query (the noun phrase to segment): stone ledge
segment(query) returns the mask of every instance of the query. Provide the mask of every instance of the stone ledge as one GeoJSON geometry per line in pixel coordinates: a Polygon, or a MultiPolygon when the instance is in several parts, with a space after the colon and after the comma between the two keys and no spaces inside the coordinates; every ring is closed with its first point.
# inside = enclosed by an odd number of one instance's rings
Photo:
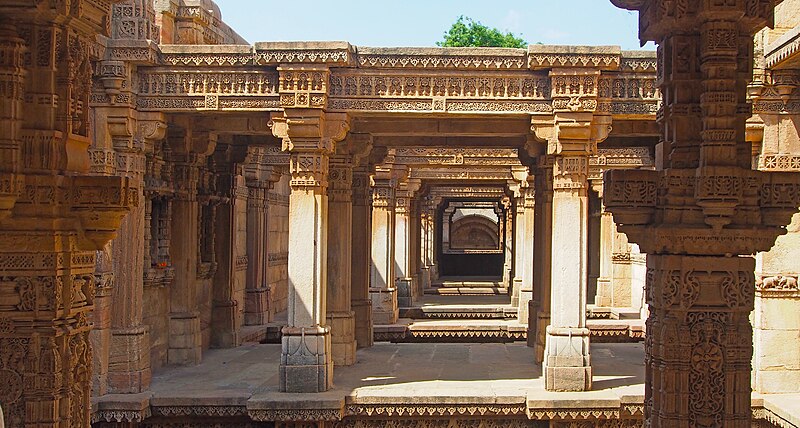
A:
{"type": "Polygon", "coordinates": [[[254,395],[248,400],[246,405],[248,415],[255,421],[340,421],[344,416],[345,399],[340,393],[331,391],[324,393],[309,394],[295,393],[267,393],[254,395]]]}

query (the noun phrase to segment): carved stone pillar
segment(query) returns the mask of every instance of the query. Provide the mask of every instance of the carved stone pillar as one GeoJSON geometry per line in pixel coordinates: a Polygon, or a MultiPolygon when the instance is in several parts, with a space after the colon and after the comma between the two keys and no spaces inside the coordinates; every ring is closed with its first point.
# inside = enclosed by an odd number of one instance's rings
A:
{"type": "Polygon", "coordinates": [[[520,308],[524,308],[518,318],[520,322],[527,323],[528,304],[532,295],[533,243],[534,238],[533,233],[534,218],[532,209],[535,205],[533,201],[534,189],[529,189],[528,173],[526,167],[521,167],[514,170],[515,181],[508,183],[515,197],[513,226],[514,234],[514,260],[513,265],[514,271],[511,294],[511,305],[520,308]],[[520,293],[524,290],[525,298],[520,300],[520,293]]]}
{"type": "MultiPolygon", "coordinates": [[[[111,334],[109,346],[108,392],[113,393],[138,393],[149,389],[151,372],[149,328],[143,324],[143,289],[144,261],[145,205],[143,202],[124,219],[117,238],[111,242],[114,286],[111,290],[111,334]]],[[[107,127],[113,144],[116,174],[127,176],[139,185],[141,190],[137,197],[143,200],[145,156],[139,148],[147,142],[163,139],[166,124],[159,120],[150,121],[139,120],[136,135],[120,130],[131,126],[111,126],[114,116],[106,115],[107,127]]],[[[103,138],[96,134],[96,139],[103,138]]],[[[109,114],[111,109],[105,109],[109,114]]]]}
{"type": "Polygon", "coordinates": [[[528,345],[534,347],[534,354],[537,362],[543,362],[546,342],[546,329],[550,323],[551,297],[552,287],[551,278],[552,242],[553,190],[552,167],[553,157],[544,155],[539,157],[535,176],[536,180],[536,218],[534,238],[535,253],[534,264],[534,297],[537,310],[535,326],[529,325],[528,345]]]}
{"type": "Polygon", "coordinates": [[[421,261],[420,257],[421,249],[421,228],[419,204],[417,198],[412,198],[410,205],[410,212],[409,216],[410,220],[409,226],[410,230],[410,243],[409,250],[410,266],[412,290],[412,301],[422,296],[424,292],[422,287],[420,274],[421,268],[421,261]]]}
{"type": "Polygon", "coordinates": [[[426,201],[424,209],[427,215],[426,228],[426,244],[425,255],[426,265],[428,268],[428,281],[429,287],[433,287],[434,280],[438,278],[438,268],[436,265],[436,225],[436,208],[434,205],[433,199],[426,201]]]}
{"type": "Polygon", "coordinates": [[[355,314],[355,336],[358,348],[372,347],[373,342],[373,325],[372,302],[370,296],[371,248],[372,229],[371,212],[372,196],[370,190],[370,172],[367,166],[358,166],[353,171],[352,245],[351,270],[352,289],[351,294],[352,308],[355,314]]]}
{"type": "MultiPolygon", "coordinates": [[[[289,282],[288,325],[282,329],[282,351],[279,369],[281,392],[320,392],[328,390],[332,386],[333,374],[332,346],[330,328],[326,324],[328,268],[328,176],[329,156],[335,149],[335,142],[343,139],[348,129],[348,124],[345,115],[325,113],[321,110],[286,109],[283,117],[274,117],[272,125],[273,134],[282,139],[284,148],[290,155],[291,190],[289,212],[289,259],[288,264],[289,282]]],[[[293,79],[295,74],[285,71],[281,79],[293,79]]]]}
{"type": "Polygon", "coordinates": [[[372,191],[372,234],[371,245],[372,259],[370,277],[370,293],[373,310],[373,319],[375,324],[392,324],[396,322],[399,315],[397,291],[395,287],[395,244],[395,180],[392,176],[391,166],[378,166],[373,179],[374,183],[372,191]]]}
{"type": "Polygon", "coordinates": [[[417,275],[419,279],[420,295],[424,294],[424,290],[430,288],[430,268],[427,264],[428,232],[428,224],[429,219],[427,210],[425,207],[425,202],[421,200],[419,208],[419,250],[418,248],[419,267],[417,275]]]}
{"type": "Polygon", "coordinates": [[[246,147],[239,145],[232,145],[229,141],[224,144],[218,144],[212,159],[212,167],[217,177],[217,190],[224,198],[217,208],[214,227],[214,243],[217,268],[213,279],[210,346],[221,348],[234,347],[240,345],[240,329],[244,322],[243,309],[245,294],[246,271],[249,263],[246,248],[247,199],[248,193],[242,165],[246,158],[246,147]]]}
{"type": "Polygon", "coordinates": [[[532,177],[528,176],[528,186],[522,189],[523,196],[522,201],[524,205],[524,237],[521,250],[524,254],[523,280],[520,286],[518,296],[518,322],[522,324],[529,324],[529,307],[533,297],[534,286],[535,232],[535,184],[532,177]]]}
{"type": "Polygon", "coordinates": [[[336,155],[330,159],[329,188],[329,216],[336,221],[328,223],[328,243],[327,266],[328,272],[327,295],[327,324],[331,327],[332,356],[334,364],[347,366],[356,363],[355,315],[351,308],[352,282],[352,259],[353,251],[352,230],[353,206],[352,202],[353,184],[353,167],[351,155],[336,155]]]}
{"type": "Polygon", "coordinates": [[[751,170],[752,148],[745,138],[745,122],[752,110],[746,103],[747,81],[752,78],[753,33],[772,21],[774,2],[697,2],[684,9],[654,0],[634,1],[615,0],[616,4],[640,11],[640,39],[659,42],[660,87],[663,98],[662,139],[669,154],[661,171],[607,171],[605,178],[604,202],[622,231],[647,254],[647,301],[650,306],[645,347],[645,417],[650,427],[699,426],[749,427],[751,423],[751,383],[752,331],[748,317],[753,308],[755,290],[753,253],[769,249],[800,204],[800,176],[790,173],[765,173],[751,170]]]}
{"type": "Polygon", "coordinates": [[[521,186],[517,186],[514,190],[514,203],[513,208],[514,218],[513,222],[514,238],[513,244],[514,256],[514,261],[513,265],[514,273],[510,290],[511,298],[511,307],[519,307],[519,293],[524,281],[526,261],[525,252],[525,243],[526,239],[525,232],[525,222],[527,218],[525,215],[524,191],[521,186]]]}
{"type": "Polygon", "coordinates": [[[191,129],[182,132],[169,127],[168,140],[174,151],[173,155],[176,192],[172,207],[170,252],[175,274],[174,283],[170,290],[169,338],[168,342],[167,359],[168,364],[181,365],[196,364],[200,362],[202,345],[200,320],[198,310],[196,275],[198,262],[199,234],[199,203],[197,194],[200,175],[200,165],[205,162],[206,156],[212,153],[216,144],[216,135],[191,129]]]}
{"type": "Polygon", "coordinates": [[[511,199],[505,196],[502,201],[503,211],[502,210],[503,234],[504,265],[503,270],[503,282],[506,287],[511,287],[513,279],[513,241],[514,237],[513,232],[513,216],[511,199]]]}
{"type": "MultiPolygon", "coordinates": [[[[614,238],[616,231],[611,213],[606,210],[605,206],[601,203],[600,220],[600,242],[599,255],[600,269],[599,276],[597,280],[597,293],[595,297],[594,304],[599,307],[611,307],[615,303],[613,297],[614,293],[612,287],[613,271],[612,262],[614,242],[614,238]]],[[[593,188],[597,191],[601,199],[603,194],[603,183],[592,183],[593,188]]]]}
{"type": "Polygon", "coordinates": [[[590,390],[592,378],[589,351],[589,331],[585,323],[585,315],[587,284],[587,253],[588,203],[586,175],[588,171],[588,156],[556,157],[554,169],[554,192],[553,196],[551,282],[559,286],[551,290],[551,321],[547,329],[545,364],[546,388],[550,390],[590,390]]]}
{"type": "Polygon", "coordinates": [[[395,257],[394,261],[398,304],[399,307],[409,307],[413,305],[416,284],[413,283],[412,272],[412,220],[412,203],[414,194],[420,185],[419,180],[410,180],[401,183],[396,193],[394,253],[395,257]]]}
{"type": "MultiPolygon", "coordinates": [[[[557,286],[551,288],[550,326],[548,326],[544,359],[545,388],[552,391],[578,391],[590,389],[592,380],[589,347],[589,330],[586,326],[587,273],[588,205],[588,173],[589,155],[596,151],[597,144],[606,138],[610,129],[610,116],[595,115],[599,69],[571,68],[552,68],[550,72],[554,114],[550,116],[534,116],[532,128],[539,139],[547,142],[547,153],[554,156],[553,177],[551,262],[551,283],[557,286]]],[[[574,52],[588,57],[608,55],[602,48],[587,48],[587,52],[574,52]]]]}
{"type": "MultiPolygon", "coordinates": [[[[143,323],[145,252],[144,238],[146,226],[145,203],[141,203],[123,220],[117,237],[108,245],[106,257],[112,268],[111,272],[98,273],[101,278],[110,273],[114,286],[104,290],[108,295],[108,313],[97,312],[97,325],[102,326],[107,315],[110,328],[109,336],[98,330],[103,339],[93,341],[98,368],[107,370],[97,373],[106,380],[100,391],[114,393],[138,393],[149,389],[151,372],[149,327],[143,323]]],[[[166,127],[162,114],[137,112],[126,103],[119,101],[131,95],[132,87],[122,88],[122,81],[132,75],[133,67],[120,61],[106,60],[98,64],[97,73],[102,84],[93,94],[93,143],[90,149],[90,170],[93,174],[127,176],[140,190],[139,199],[144,201],[145,152],[151,151],[155,142],[164,139],[166,127]]],[[[113,50],[118,40],[109,41],[113,50]]]]}
{"type": "Polygon", "coordinates": [[[140,188],[127,177],[86,176],[89,166],[88,110],[91,76],[91,54],[95,36],[104,30],[94,23],[107,20],[107,12],[90,3],[70,9],[56,6],[43,8],[29,3],[5,4],[0,18],[0,158],[0,293],[3,297],[0,306],[0,395],[6,426],[47,427],[81,427],[90,425],[92,355],[89,338],[90,318],[94,307],[96,250],[102,250],[115,234],[129,208],[139,205],[140,188]],[[27,65],[24,54],[27,49],[30,55],[27,65]]]}

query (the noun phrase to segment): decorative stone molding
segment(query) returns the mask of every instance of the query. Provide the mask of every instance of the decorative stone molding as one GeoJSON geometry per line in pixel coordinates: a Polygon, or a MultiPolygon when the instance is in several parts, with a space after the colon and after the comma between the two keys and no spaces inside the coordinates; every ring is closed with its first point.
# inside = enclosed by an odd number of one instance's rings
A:
{"type": "Polygon", "coordinates": [[[472,417],[481,416],[508,416],[525,415],[525,404],[496,404],[490,405],[468,404],[451,404],[443,403],[434,405],[396,404],[351,404],[347,406],[345,415],[349,417],[377,417],[381,418],[390,417],[398,418],[403,417],[439,417],[468,416],[472,417]]]}
{"type": "MultiPolygon", "coordinates": [[[[346,419],[333,425],[336,428],[367,428],[377,426],[389,426],[392,424],[398,424],[405,428],[435,428],[439,427],[462,428],[532,428],[539,427],[539,425],[532,425],[531,421],[521,418],[510,419],[508,418],[496,418],[490,417],[485,419],[471,418],[448,418],[444,419],[434,418],[410,419],[400,421],[384,419],[346,419]]],[[[540,425],[543,428],[547,425],[540,425]]]]}
{"type": "Polygon", "coordinates": [[[783,171],[800,172],[800,155],[784,154],[760,154],[757,161],[758,169],[762,171],[783,171]]]}
{"type": "Polygon", "coordinates": [[[485,48],[461,49],[417,48],[378,48],[358,47],[358,65],[362,67],[389,68],[444,69],[504,70],[522,70],[527,68],[527,64],[525,51],[521,49],[485,48]]]}
{"type": "Polygon", "coordinates": [[[517,149],[493,148],[466,148],[432,147],[428,148],[416,147],[400,147],[396,149],[395,163],[412,166],[446,166],[489,166],[508,165],[521,166],[517,149]]]}
{"type": "Polygon", "coordinates": [[[347,66],[352,64],[353,47],[345,42],[259,42],[254,45],[255,64],[260,65],[309,64],[324,64],[330,66],[347,66]]]}
{"type": "Polygon", "coordinates": [[[132,410],[99,410],[92,413],[91,420],[92,423],[105,422],[112,422],[121,423],[128,422],[130,423],[141,422],[148,418],[152,415],[150,407],[146,407],[140,411],[132,410]]]}
{"type": "Polygon", "coordinates": [[[187,417],[213,417],[226,418],[242,416],[248,416],[248,409],[243,405],[182,405],[159,406],[155,405],[151,407],[153,416],[157,416],[174,418],[187,417]]]}
{"type": "Polygon", "coordinates": [[[441,102],[442,110],[455,108],[444,104],[459,100],[473,100],[488,99],[497,101],[508,100],[546,100],[550,95],[549,80],[546,76],[532,75],[528,73],[510,74],[484,74],[472,76],[440,74],[411,74],[383,73],[346,70],[334,72],[331,78],[330,97],[350,101],[350,106],[359,106],[352,101],[362,99],[371,99],[394,98],[398,103],[403,100],[426,99],[433,103],[426,106],[437,111],[437,102],[441,102]]]}
{"type": "Polygon", "coordinates": [[[619,48],[611,47],[565,46],[535,45],[530,45],[528,49],[528,59],[529,67],[535,70],[550,68],[592,68],[608,70],[614,70],[619,69],[622,57],[622,53],[619,48]]]}
{"type": "Polygon", "coordinates": [[[333,422],[341,420],[344,414],[344,410],[336,408],[306,409],[260,409],[248,407],[247,412],[251,419],[255,421],[320,421],[333,422]]]}

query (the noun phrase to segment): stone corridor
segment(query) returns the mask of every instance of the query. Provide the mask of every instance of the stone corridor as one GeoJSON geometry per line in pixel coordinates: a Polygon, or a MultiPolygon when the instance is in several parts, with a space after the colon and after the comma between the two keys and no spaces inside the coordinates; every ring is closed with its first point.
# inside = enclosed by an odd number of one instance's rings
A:
{"type": "Polygon", "coordinates": [[[800,271],[800,125],[800,0],[610,0],[640,15],[640,40],[657,42],[659,51],[624,51],[615,46],[530,46],[526,49],[365,47],[343,42],[247,42],[224,22],[220,8],[211,0],[12,0],[0,2],[0,404],[7,427],[265,427],[298,428],[359,427],[787,427],[800,425],[800,271]]]}

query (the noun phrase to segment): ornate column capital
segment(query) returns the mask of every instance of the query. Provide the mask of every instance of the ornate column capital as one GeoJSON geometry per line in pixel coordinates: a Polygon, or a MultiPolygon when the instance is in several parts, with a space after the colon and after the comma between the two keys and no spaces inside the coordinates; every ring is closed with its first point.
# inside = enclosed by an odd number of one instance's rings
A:
{"type": "Polygon", "coordinates": [[[329,176],[329,185],[328,194],[330,198],[330,202],[345,202],[349,203],[352,201],[353,189],[353,166],[351,156],[334,155],[330,159],[329,165],[330,169],[329,176]]]}
{"type": "Polygon", "coordinates": [[[328,157],[334,153],[336,142],[343,140],[349,130],[348,116],[343,113],[327,113],[321,110],[293,109],[286,109],[282,115],[274,115],[269,125],[272,129],[273,135],[281,139],[283,150],[290,152],[290,171],[292,178],[290,183],[292,187],[305,188],[327,188],[328,157]]]}

